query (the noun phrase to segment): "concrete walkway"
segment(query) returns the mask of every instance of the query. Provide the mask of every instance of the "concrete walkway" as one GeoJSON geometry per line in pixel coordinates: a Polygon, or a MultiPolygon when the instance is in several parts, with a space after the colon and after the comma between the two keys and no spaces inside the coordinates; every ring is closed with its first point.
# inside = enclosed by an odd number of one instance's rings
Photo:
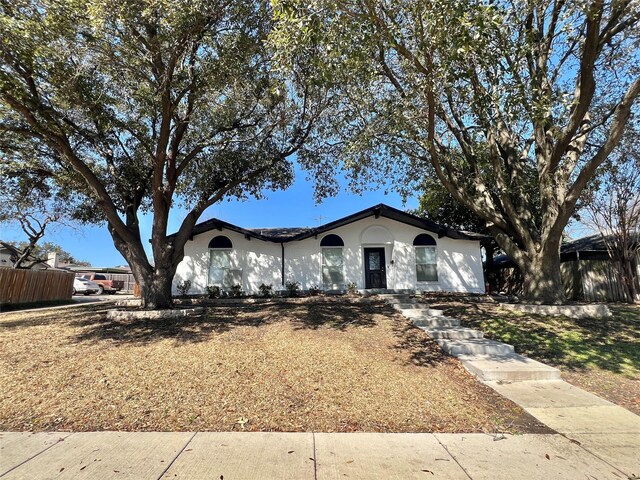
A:
{"type": "Polygon", "coordinates": [[[498,392],[516,403],[537,419],[592,454],[623,471],[629,478],[640,478],[640,417],[623,408],[561,380],[554,381],[529,381],[508,383],[502,382],[484,382],[498,392]]]}
{"type": "Polygon", "coordinates": [[[513,346],[508,344],[484,338],[483,332],[461,326],[460,319],[445,316],[443,310],[433,309],[419,299],[406,294],[379,295],[404,316],[411,320],[413,324],[422,329],[436,341],[445,352],[460,359],[464,367],[481,381],[515,381],[538,380],[554,380],[560,378],[560,373],[558,369],[515,353],[513,346]]]}
{"type": "MultiPolygon", "coordinates": [[[[560,435],[495,436],[483,434],[388,434],[366,433],[344,434],[308,433],[146,433],[97,432],[93,433],[0,433],[0,478],[33,480],[46,479],[187,479],[191,480],[308,479],[396,479],[400,480],[433,478],[454,479],[621,479],[634,478],[628,469],[595,455],[580,445],[560,435]]],[[[613,450],[614,445],[608,444],[608,449],[613,450]]],[[[628,464],[632,458],[622,459],[628,464]]]]}

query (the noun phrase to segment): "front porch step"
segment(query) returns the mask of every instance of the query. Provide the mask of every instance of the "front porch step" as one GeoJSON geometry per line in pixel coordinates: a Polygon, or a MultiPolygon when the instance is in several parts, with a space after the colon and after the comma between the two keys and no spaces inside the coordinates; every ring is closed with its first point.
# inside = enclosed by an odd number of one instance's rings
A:
{"type": "Polygon", "coordinates": [[[398,308],[397,310],[403,315],[409,318],[416,318],[424,316],[444,316],[444,311],[436,309],[426,308],[398,308]]]}
{"type": "Polygon", "coordinates": [[[514,353],[514,346],[492,340],[483,338],[459,339],[453,339],[441,338],[435,340],[443,349],[443,350],[453,356],[482,354],[487,355],[502,355],[514,353]]]}
{"type": "Polygon", "coordinates": [[[506,381],[515,382],[533,380],[555,380],[560,379],[560,371],[556,368],[544,364],[526,357],[513,353],[504,355],[462,355],[457,357],[462,361],[464,367],[481,381],[506,381]]]}
{"type": "Polygon", "coordinates": [[[460,339],[483,338],[483,333],[477,330],[464,327],[420,327],[424,330],[434,339],[460,339]]]}
{"type": "Polygon", "coordinates": [[[421,327],[435,328],[442,327],[460,327],[460,320],[448,317],[438,316],[433,317],[431,316],[422,316],[418,317],[411,318],[412,323],[416,326],[421,327]]]}
{"type": "Polygon", "coordinates": [[[408,298],[414,293],[413,290],[407,289],[362,289],[358,291],[372,295],[378,295],[383,299],[404,298],[408,298]]]}
{"type": "Polygon", "coordinates": [[[386,301],[392,305],[415,325],[426,331],[441,347],[444,351],[458,358],[466,369],[481,381],[504,381],[515,382],[533,380],[556,380],[560,378],[560,370],[514,353],[514,346],[483,338],[483,332],[460,326],[461,320],[445,316],[442,311],[430,308],[425,304],[421,303],[419,298],[410,297],[406,295],[385,295],[386,301]]]}
{"type": "Polygon", "coordinates": [[[408,309],[430,309],[429,305],[425,303],[413,302],[409,301],[412,299],[408,299],[406,300],[394,302],[390,302],[394,308],[399,310],[408,309]]]}

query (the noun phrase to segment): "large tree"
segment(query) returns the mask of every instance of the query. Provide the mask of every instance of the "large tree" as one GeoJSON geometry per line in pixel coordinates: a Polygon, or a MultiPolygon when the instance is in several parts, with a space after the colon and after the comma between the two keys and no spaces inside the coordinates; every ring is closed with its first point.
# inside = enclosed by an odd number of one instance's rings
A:
{"type": "Polygon", "coordinates": [[[619,140],[640,94],[639,24],[640,9],[636,0],[539,0],[482,2],[406,0],[281,0],[277,2],[279,25],[271,41],[281,49],[284,63],[291,52],[322,51],[325,57],[317,66],[316,81],[330,83],[342,99],[341,109],[331,118],[335,126],[325,145],[327,155],[340,155],[347,169],[366,181],[400,175],[395,182],[404,189],[431,169],[453,197],[483,219],[500,247],[512,258],[524,275],[525,298],[538,303],[562,303],[565,299],[560,277],[559,250],[563,232],[584,189],[619,140]],[[539,209],[541,217],[531,213],[539,209]]]}
{"type": "Polygon", "coordinates": [[[184,0],[0,0],[0,133],[44,145],[53,151],[68,176],[82,184],[106,220],[116,248],[126,258],[140,286],[144,308],[171,307],[171,283],[195,223],[207,207],[229,196],[259,195],[266,188],[283,188],[291,182],[293,171],[289,158],[305,141],[322,106],[314,86],[306,83],[303,71],[308,58],[296,59],[287,72],[274,69],[271,52],[265,41],[272,27],[273,17],[268,1],[184,0]],[[152,213],[151,260],[147,256],[139,224],[140,212],[152,213]],[[168,238],[169,212],[178,201],[187,211],[174,238],[168,238]]]}
{"type": "Polygon", "coordinates": [[[435,177],[428,176],[420,184],[416,193],[418,194],[418,207],[410,213],[427,218],[437,223],[455,229],[479,233],[488,234],[485,221],[465,205],[457,201],[451,193],[443,187],[442,183],[435,177]]]}

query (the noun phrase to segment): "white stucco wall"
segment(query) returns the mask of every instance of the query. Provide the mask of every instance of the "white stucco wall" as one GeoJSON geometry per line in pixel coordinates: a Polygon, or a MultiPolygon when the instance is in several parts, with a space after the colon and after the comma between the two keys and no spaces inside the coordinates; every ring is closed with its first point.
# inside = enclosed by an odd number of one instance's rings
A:
{"type": "Polygon", "coordinates": [[[233,231],[224,229],[221,231],[213,230],[196,236],[185,245],[185,257],[178,267],[174,280],[174,294],[176,290],[176,286],[179,281],[189,279],[192,283],[190,294],[205,293],[208,280],[209,253],[208,244],[216,236],[223,235],[229,238],[233,245],[231,257],[231,269],[242,269],[242,287],[245,292],[257,292],[261,283],[272,284],[275,290],[279,289],[281,278],[281,247],[279,243],[267,242],[252,238],[248,241],[243,235],[233,231]]]}
{"type": "MultiPolygon", "coordinates": [[[[412,289],[420,291],[444,291],[478,293],[484,293],[484,282],[479,241],[442,238],[421,229],[383,217],[376,219],[372,216],[314,237],[285,243],[285,281],[298,281],[305,290],[313,286],[322,287],[322,260],[320,242],[325,235],[338,234],[343,240],[344,273],[345,283],[354,282],[361,289],[365,288],[364,247],[385,247],[387,289],[412,289]],[[415,260],[414,238],[421,233],[431,234],[437,242],[438,282],[417,282],[415,260]]],[[[275,290],[281,289],[281,244],[252,239],[247,241],[243,235],[227,230],[213,230],[197,236],[185,246],[185,258],[178,268],[175,282],[189,278],[192,282],[192,293],[205,293],[208,276],[208,243],[216,235],[225,235],[233,242],[232,268],[243,269],[243,291],[256,293],[261,283],[272,284],[275,290]]]]}

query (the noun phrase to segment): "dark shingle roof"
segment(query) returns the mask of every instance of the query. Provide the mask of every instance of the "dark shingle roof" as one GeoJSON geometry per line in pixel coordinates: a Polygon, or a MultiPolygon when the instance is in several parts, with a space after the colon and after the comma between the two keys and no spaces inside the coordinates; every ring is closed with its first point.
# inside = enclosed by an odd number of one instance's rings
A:
{"type": "MultiPolygon", "coordinates": [[[[437,234],[440,238],[445,236],[453,239],[474,240],[483,240],[491,237],[471,232],[458,231],[435,223],[427,219],[419,217],[383,204],[380,204],[315,228],[308,227],[286,228],[260,228],[246,229],[215,218],[197,224],[193,229],[192,237],[215,229],[220,230],[226,229],[240,233],[249,238],[255,238],[276,243],[300,240],[326,232],[371,216],[388,218],[406,224],[437,234]]],[[[173,233],[169,238],[175,237],[173,233]]]]}
{"type": "Polygon", "coordinates": [[[308,232],[313,229],[307,227],[291,227],[287,228],[253,228],[248,230],[262,236],[278,241],[283,240],[287,240],[300,235],[304,234],[308,232]]]}

